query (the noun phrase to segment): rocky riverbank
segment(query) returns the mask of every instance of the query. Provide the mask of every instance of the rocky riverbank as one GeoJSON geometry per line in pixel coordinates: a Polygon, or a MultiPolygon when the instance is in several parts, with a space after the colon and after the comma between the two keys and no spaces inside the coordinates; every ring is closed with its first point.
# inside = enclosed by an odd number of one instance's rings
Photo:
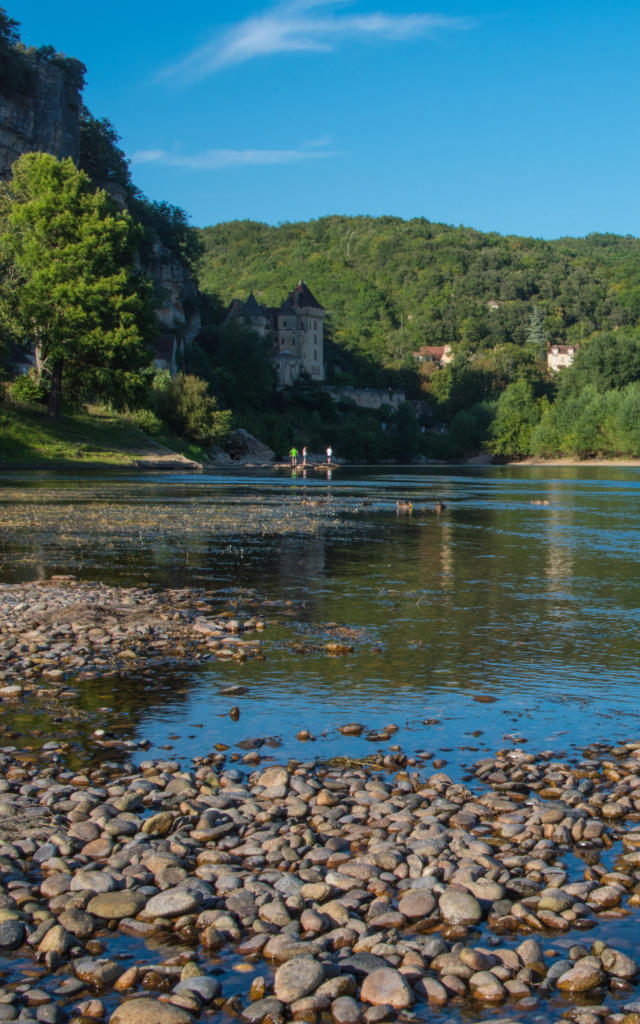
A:
{"type": "MultiPolygon", "coordinates": [[[[134,740],[111,750],[94,731],[95,748],[106,760],[69,767],[66,741],[52,734],[39,751],[0,746],[0,1019],[51,1024],[188,1024],[237,1018],[249,1024],[297,1019],[316,1024],[379,1024],[394,1020],[549,1022],[567,1018],[578,1024],[638,1024],[640,1018],[639,966],[631,933],[640,902],[640,741],[594,746],[569,760],[517,746],[478,761],[459,779],[444,774],[445,761],[426,750],[407,755],[395,743],[359,761],[347,757],[363,725],[348,721],[340,727],[346,755],[335,762],[295,761],[275,765],[259,743],[242,755],[220,743],[185,765],[178,760],[121,761],[124,756],[142,756],[134,740]]],[[[161,667],[203,660],[260,658],[265,610],[247,598],[243,609],[204,589],[122,589],[54,576],[46,582],[0,587],[0,739],[17,703],[26,697],[44,711],[56,700],[78,716],[75,682],[134,672],[152,677],[161,667]]],[[[390,725],[370,739],[386,745],[398,728],[390,725]]]]}
{"type": "Polygon", "coordinates": [[[636,913],[640,901],[640,742],[592,749],[574,764],[554,761],[551,754],[510,749],[476,764],[464,785],[439,772],[426,777],[400,751],[379,764],[228,765],[222,752],[205,755],[184,771],[177,762],[156,760],[73,773],[55,762],[56,743],[50,743],[51,764],[27,767],[8,750],[0,750],[0,949],[3,955],[0,1020],[128,1024],[188,1024],[234,1017],[253,1024],[292,1019],[353,1024],[406,1020],[571,1020],[579,1024],[636,1024],[640,1019],[637,961],[628,950],[597,936],[604,925],[636,913]]]}
{"type": "Polygon", "coordinates": [[[255,635],[248,637],[243,634],[264,630],[265,622],[260,616],[238,615],[235,609],[220,609],[220,599],[209,591],[190,588],[155,591],[149,588],[122,588],[81,582],[70,576],[54,576],[44,582],[19,585],[0,585],[0,697],[18,696],[42,683],[55,684],[70,679],[85,680],[102,675],[148,669],[170,661],[188,663],[208,658],[244,660],[260,653],[260,642],[255,635]]]}

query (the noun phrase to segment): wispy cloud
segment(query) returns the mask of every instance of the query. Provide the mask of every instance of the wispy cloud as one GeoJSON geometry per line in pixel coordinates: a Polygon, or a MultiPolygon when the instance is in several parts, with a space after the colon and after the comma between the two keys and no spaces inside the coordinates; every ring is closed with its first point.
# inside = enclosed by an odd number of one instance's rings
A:
{"type": "Polygon", "coordinates": [[[353,7],[353,0],[284,0],[279,4],[259,15],[244,20],[196,50],[179,63],[164,70],[160,77],[174,77],[191,81],[200,79],[227,66],[274,54],[309,51],[324,52],[334,51],[341,40],[358,39],[381,39],[387,41],[399,41],[428,36],[438,29],[463,29],[471,27],[472,21],[464,18],[450,18],[430,13],[416,14],[375,13],[363,14],[339,13],[337,8],[353,7]]]}
{"type": "MultiPolygon", "coordinates": [[[[221,149],[211,149],[195,154],[170,153],[164,150],[144,150],[134,153],[131,159],[133,164],[155,163],[167,167],[177,167],[196,170],[217,170],[238,167],[277,165],[324,158],[336,155],[328,150],[315,148],[313,143],[308,143],[309,148],[278,150],[249,149],[245,150],[221,149]]],[[[319,145],[325,145],[322,140],[319,145]]]]}

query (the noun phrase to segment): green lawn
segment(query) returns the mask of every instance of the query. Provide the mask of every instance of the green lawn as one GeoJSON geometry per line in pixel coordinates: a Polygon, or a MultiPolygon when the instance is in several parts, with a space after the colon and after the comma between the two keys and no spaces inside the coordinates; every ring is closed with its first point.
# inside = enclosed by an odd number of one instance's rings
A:
{"type": "Polygon", "coordinates": [[[49,419],[44,408],[39,406],[17,404],[7,399],[0,406],[0,467],[64,468],[68,466],[110,466],[114,468],[126,468],[142,457],[166,456],[173,452],[201,462],[202,450],[170,436],[154,439],[123,417],[102,407],[92,407],[86,412],[62,415],[56,423],[49,419]]]}

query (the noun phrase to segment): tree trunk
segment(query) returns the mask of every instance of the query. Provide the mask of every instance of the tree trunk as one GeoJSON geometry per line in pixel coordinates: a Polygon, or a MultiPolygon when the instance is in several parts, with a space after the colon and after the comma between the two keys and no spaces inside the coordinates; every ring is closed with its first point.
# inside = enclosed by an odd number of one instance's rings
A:
{"type": "Polygon", "coordinates": [[[34,346],[35,367],[37,384],[40,384],[43,375],[44,367],[44,360],[42,354],[42,344],[38,339],[34,346]]]}
{"type": "Polygon", "coordinates": [[[62,402],[62,383],[64,359],[61,357],[55,360],[52,367],[51,386],[48,401],[48,417],[54,420],[58,419],[60,415],[62,402]]]}

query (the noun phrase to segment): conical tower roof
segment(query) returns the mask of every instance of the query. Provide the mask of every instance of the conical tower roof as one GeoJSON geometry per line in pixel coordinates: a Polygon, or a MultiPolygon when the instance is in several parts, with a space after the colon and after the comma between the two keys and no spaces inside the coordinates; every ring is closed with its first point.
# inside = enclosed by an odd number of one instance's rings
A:
{"type": "Polygon", "coordinates": [[[315,308],[323,311],[323,308],[317,301],[304,281],[299,281],[294,290],[289,296],[289,300],[298,308],[315,308]]]}

